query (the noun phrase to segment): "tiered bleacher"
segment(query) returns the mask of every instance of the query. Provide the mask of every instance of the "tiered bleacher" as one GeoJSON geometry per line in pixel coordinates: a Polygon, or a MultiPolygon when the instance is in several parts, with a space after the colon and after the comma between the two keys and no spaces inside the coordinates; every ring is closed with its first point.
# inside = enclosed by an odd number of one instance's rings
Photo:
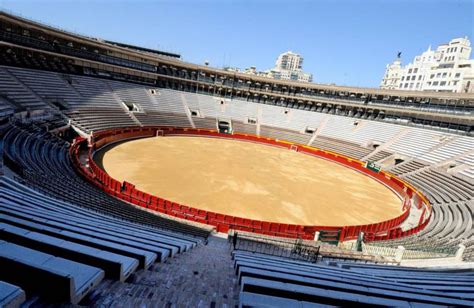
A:
{"type": "MultiPolygon", "coordinates": [[[[473,219],[474,209],[474,142],[472,137],[431,130],[327,113],[318,106],[298,109],[289,103],[265,104],[242,98],[226,98],[70,74],[65,68],[61,73],[6,66],[0,66],[0,108],[3,161],[0,165],[7,175],[1,177],[0,224],[1,265],[10,270],[0,273],[0,295],[0,302],[22,302],[27,297],[30,302],[34,300],[78,303],[82,300],[90,300],[91,292],[98,285],[103,291],[111,280],[122,282],[132,279],[137,271],[153,268],[154,262],[164,262],[204,242],[210,230],[147,212],[112,197],[76,175],[69,156],[69,145],[60,134],[74,134],[66,129],[70,125],[84,136],[101,130],[122,127],[163,126],[217,129],[219,120],[229,121],[234,132],[262,136],[315,147],[365,161],[375,161],[385,169],[411,183],[427,195],[433,206],[432,218],[426,227],[418,233],[401,239],[369,243],[374,246],[431,252],[440,247],[453,250],[461,243],[466,247],[463,257],[465,261],[474,261],[473,219]],[[15,274],[19,271],[28,271],[34,279],[25,279],[15,274]],[[51,281],[52,288],[34,282],[41,279],[51,281]]],[[[340,252],[330,251],[336,260],[315,263],[235,250],[233,255],[241,290],[241,306],[263,305],[300,306],[316,304],[345,305],[358,303],[402,306],[417,305],[473,305],[473,275],[469,271],[451,272],[371,265],[364,266],[344,263],[340,252]]]]}
{"type": "MultiPolygon", "coordinates": [[[[202,244],[207,238],[209,231],[177,222],[142,211],[101,193],[81,180],[75,173],[69,163],[67,143],[45,131],[41,126],[31,125],[26,129],[13,125],[8,125],[3,142],[7,161],[6,166],[17,173],[0,177],[0,268],[0,280],[19,286],[26,292],[30,303],[45,302],[63,302],[78,303],[104,279],[124,281],[139,269],[147,269],[156,262],[163,262],[202,244]]],[[[24,300],[24,294],[15,289],[1,287],[5,301],[24,300]]]]}
{"type": "Polygon", "coordinates": [[[236,249],[232,253],[234,261],[234,266],[240,286],[240,306],[245,307],[270,306],[279,307],[309,307],[315,305],[346,306],[353,305],[372,305],[405,307],[422,306],[461,306],[468,307],[474,305],[474,273],[470,270],[440,270],[420,269],[374,264],[361,264],[357,262],[337,261],[330,261],[318,263],[280,257],[271,255],[236,249]]]}
{"type": "MultiPolygon", "coordinates": [[[[253,134],[309,145],[364,160],[377,161],[391,172],[407,180],[425,193],[433,204],[434,214],[427,230],[434,229],[433,234],[427,231],[412,237],[415,242],[422,235],[429,239],[436,238],[438,234],[450,239],[450,248],[465,241],[469,252],[471,248],[469,233],[465,230],[471,226],[472,217],[467,213],[472,213],[474,167],[472,157],[473,138],[386,123],[319,113],[315,110],[298,110],[282,106],[265,105],[237,99],[221,99],[207,95],[153,88],[149,86],[57,73],[6,67],[1,67],[1,77],[8,81],[8,88],[0,88],[0,95],[19,106],[32,110],[36,108],[49,108],[49,104],[60,106],[64,116],[72,118],[72,124],[86,133],[113,127],[154,125],[216,129],[218,119],[230,120],[234,132],[253,134]],[[447,222],[454,222],[455,228],[446,227],[447,222]],[[45,102],[40,104],[29,103],[36,100],[45,102]],[[135,106],[133,111],[125,106],[135,106]],[[438,233],[440,228],[447,232],[438,233]],[[40,80],[37,85],[34,80],[40,80]]],[[[76,194],[53,189],[61,180],[62,172],[55,172],[61,175],[54,178],[25,173],[31,182],[59,197],[68,198],[86,206],[92,206],[90,200],[107,200],[104,204],[112,202],[103,193],[95,189],[85,199],[76,194]]],[[[66,191],[90,191],[83,188],[84,183],[77,185],[74,172],[70,170],[66,173],[74,177],[66,191]]],[[[47,147],[61,148],[61,140],[47,142],[47,147]]],[[[66,156],[66,147],[63,147],[61,156],[66,156]]],[[[24,143],[31,147],[31,141],[24,143]]],[[[20,136],[18,142],[24,139],[20,136]]],[[[35,166],[34,160],[30,165],[35,166]]]]}
{"type": "Polygon", "coordinates": [[[3,307],[19,307],[25,300],[25,294],[23,290],[17,286],[7,283],[3,281],[0,281],[0,306],[3,307]]]}

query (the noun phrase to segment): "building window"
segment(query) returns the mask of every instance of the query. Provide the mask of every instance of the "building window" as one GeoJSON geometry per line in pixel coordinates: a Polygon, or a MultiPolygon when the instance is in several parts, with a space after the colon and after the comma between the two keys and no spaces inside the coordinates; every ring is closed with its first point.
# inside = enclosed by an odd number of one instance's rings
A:
{"type": "Polygon", "coordinates": [[[455,78],[459,78],[460,77],[460,73],[456,73],[455,76],[455,78]]]}
{"type": "Polygon", "coordinates": [[[433,82],[433,86],[437,86],[438,85],[438,81],[434,81],[436,82],[433,82]]]}
{"type": "Polygon", "coordinates": [[[411,74],[412,73],[412,69],[409,69],[408,72],[408,74],[411,74]]]}
{"type": "Polygon", "coordinates": [[[418,68],[415,68],[413,72],[413,73],[417,73],[418,72],[418,68]]]}
{"type": "Polygon", "coordinates": [[[433,74],[432,74],[430,75],[430,79],[432,79],[436,76],[433,74]]]}
{"type": "Polygon", "coordinates": [[[446,81],[441,81],[440,84],[440,86],[445,86],[446,85],[446,81]]]}
{"type": "Polygon", "coordinates": [[[446,72],[442,74],[442,76],[443,78],[447,76],[447,73],[446,72]]]}

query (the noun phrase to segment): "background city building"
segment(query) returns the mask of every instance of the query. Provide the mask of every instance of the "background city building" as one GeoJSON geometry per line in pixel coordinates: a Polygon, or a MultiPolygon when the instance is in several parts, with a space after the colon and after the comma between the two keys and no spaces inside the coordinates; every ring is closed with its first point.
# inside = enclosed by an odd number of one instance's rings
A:
{"type": "MultiPolygon", "coordinates": [[[[304,57],[291,51],[287,51],[287,52],[280,54],[276,60],[275,67],[269,70],[262,71],[258,71],[254,65],[243,70],[243,73],[264,77],[281,80],[288,80],[304,82],[312,82],[313,78],[312,74],[304,72],[302,69],[304,57]]],[[[229,67],[225,67],[223,70],[241,72],[238,68],[229,67]]]]}
{"type": "Polygon", "coordinates": [[[422,91],[453,92],[474,93],[474,60],[470,59],[472,49],[468,38],[457,38],[452,40],[447,44],[439,45],[436,50],[432,50],[431,46],[424,52],[420,55],[416,56],[413,61],[405,66],[401,66],[401,59],[399,55],[394,62],[386,66],[386,71],[379,88],[386,89],[411,90],[422,91]]]}

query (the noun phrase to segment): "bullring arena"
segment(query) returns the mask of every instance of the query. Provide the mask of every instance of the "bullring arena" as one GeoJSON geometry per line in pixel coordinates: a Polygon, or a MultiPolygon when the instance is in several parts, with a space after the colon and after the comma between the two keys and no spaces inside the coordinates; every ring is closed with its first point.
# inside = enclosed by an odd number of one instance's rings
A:
{"type": "Polygon", "coordinates": [[[159,137],[128,141],[107,148],[97,158],[109,175],[117,180],[132,183],[140,190],[169,200],[201,209],[229,215],[272,222],[303,225],[342,226],[375,223],[393,218],[401,214],[402,202],[396,194],[382,184],[367,176],[336,163],[312,156],[285,149],[254,143],[224,139],[180,136],[182,137],[159,137]]]}
{"type": "Polygon", "coordinates": [[[209,307],[213,308],[284,307],[348,307],[371,306],[410,307],[474,307],[474,97],[468,93],[400,91],[318,84],[275,79],[190,63],[177,54],[82,36],[0,11],[0,307],[209,307]]]}

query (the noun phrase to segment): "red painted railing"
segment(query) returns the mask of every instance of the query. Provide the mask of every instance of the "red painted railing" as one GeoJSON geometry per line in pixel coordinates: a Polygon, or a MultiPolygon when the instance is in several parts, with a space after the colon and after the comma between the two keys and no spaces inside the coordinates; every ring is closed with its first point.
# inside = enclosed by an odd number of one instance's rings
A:
{"type": "Polygon", "coordinates": [[[392,239],[413,234],[424,228],[430,219],[431,207],[427,199],[407,183],[384,171],[377,173],[365,168],[363,162],[335,153],[306,146],[268,138],[242,134],[221,134],[215,131],[198,129],[148,127],[140,128],[117,129],[99,132],[93,135],[89,141],[83,138],[78,138],[70,149],[70,153],[75,166],[86,179],[109,194],[133,204],[169,215],[201,223],[215,226],[218,232],[226,232],[230,229],[246,231],[269,235],[296,238],[313,239],[316,231],[341,231],[340,240],[348,240],[357,238],[360,232],[364,232],[368,241],[373,240],[392,239]],[[235,139],[259,143],[291,149],[295,149],[300,152],[330,160],[351,168],[375,179],[390,188],[403,200],[403,213],[398,217],[377,223],[351,226],[306,226],[262,221],[232,216],[198,209],[183,205],[148,194],[135,188],[133,184],[126,182],[122,183],[112,178],[93,161],[92,155],[96,150],[112,143],[127,139],[139,138],[155,136],[159,130],[162,135],[187,135],[235,139]],[[406,231],[402,231],[399,226],[410,215],[410,205],[411,199],[418,208],[423,208],[423,214],[430,213],[421,217],[419,223],[416,227],[406,231]],[[88,166],[80,163],[79,147],[89,146],[88,155],[88,166]]]}

